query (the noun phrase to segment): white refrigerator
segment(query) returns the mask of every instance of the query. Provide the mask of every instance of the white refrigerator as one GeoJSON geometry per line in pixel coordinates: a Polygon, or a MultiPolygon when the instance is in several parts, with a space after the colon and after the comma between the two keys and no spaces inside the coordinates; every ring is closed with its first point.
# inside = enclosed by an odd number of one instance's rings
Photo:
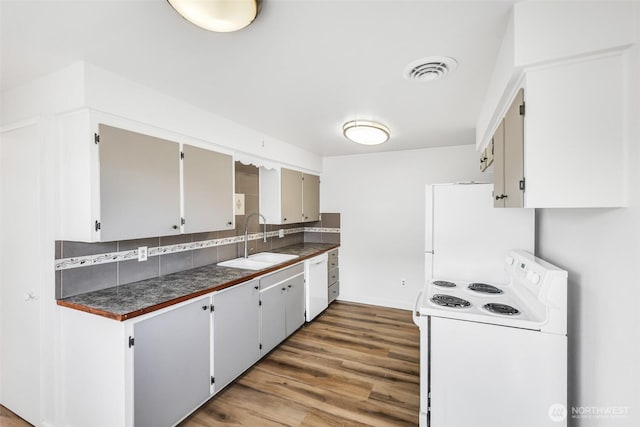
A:
{"type": "Polygon", "coordinates": [[[453,184],[431,184],[426,186],[425,227],[425,280],[437,279],[469,281],[482,281],[490,283],[507,283],[508,277],[503,267],[504,257],[510,249],[521,249],[534,254],[535,236],[535,226],[534,209],[493,208],[493,184],[481,183],[457,183],[453,184]]]}

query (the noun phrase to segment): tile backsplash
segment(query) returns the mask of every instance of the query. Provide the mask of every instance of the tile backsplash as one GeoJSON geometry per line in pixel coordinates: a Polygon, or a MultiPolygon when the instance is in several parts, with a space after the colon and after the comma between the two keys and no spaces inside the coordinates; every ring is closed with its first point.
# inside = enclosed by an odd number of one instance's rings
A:
{"type": "MultiPolygon", "coordinates": [[[[68,241],[56,241],[56,298],[63,298],[92,291],[121,285],[236,258],[243,255],[245,215],[235,215],[235,230],[188,234],[103,243],[87,243],[68,241]],[[139,263],[137,249],[143,246],[148,247],[148,258],[139,263]]],[[[323,213],[320,221],[311,223],[267,226],[267,243],[262,240],[262,228],[257,218],[252,218],[248,227],[249,236],[248,245],[249,253],[266,251],[302,242],[325,243],[340,243],[340,213],[323,213]],[[284,230],[284,237],[279,237],[280,230],[284,230]]],[[[236,162],[235,169],[235,193],[244,194],[246,216],[259,210],[259,171],[257,167],[236,162]]]]}

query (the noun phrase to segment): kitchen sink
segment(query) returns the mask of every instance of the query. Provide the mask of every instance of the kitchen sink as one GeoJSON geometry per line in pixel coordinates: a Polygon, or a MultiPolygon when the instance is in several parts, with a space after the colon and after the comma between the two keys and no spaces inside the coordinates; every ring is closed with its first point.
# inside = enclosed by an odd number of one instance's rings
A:
{"type": "Polygon", "coordinates": [[[252,270],[260,270],[298,257],[298,255],[293,255],[276,253],[266,252],[262,252],[249,256],[247,259],[242,257],[218,263],[217,265],[219,266],[252,270]]]}
{"type": "Polygon", "coordinates": [[[298,255],[284,254],[280,253],[263,252],[257,253],[249,256],[249,259],[256,261],[270,263],[275,264],[287,261],[298,258],[298,255]]]}

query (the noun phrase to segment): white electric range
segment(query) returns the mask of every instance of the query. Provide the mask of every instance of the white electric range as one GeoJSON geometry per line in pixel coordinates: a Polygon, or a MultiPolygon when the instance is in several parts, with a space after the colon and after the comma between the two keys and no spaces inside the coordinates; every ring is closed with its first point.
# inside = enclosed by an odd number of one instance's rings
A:
{"type": "Polygon", "coordinates": [[[567,272],[560,269],[524,251],[515,250],[509,252],[505,259],[504,267],[509,279],[503,283],[473,282],[448,278],[438,278],[428,281],[416,301],[414,320],[420,327],[421,345],[421,393],[420,426],[439,427],[521,427],[566,426],[567,405],[567,338],[566,334],[567,298],[567,272]]]}

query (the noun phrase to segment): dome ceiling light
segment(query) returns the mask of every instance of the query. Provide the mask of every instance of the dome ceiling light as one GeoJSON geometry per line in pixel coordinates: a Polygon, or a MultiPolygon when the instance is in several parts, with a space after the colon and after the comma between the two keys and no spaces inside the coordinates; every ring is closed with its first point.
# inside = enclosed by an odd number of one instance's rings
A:
{"type": "Polygon", "coordinates": [[[377,122],[362,120],[353,120],[343,124],[343,134],[348,139],[359,144],[368,145],[377,145],[386,142],[390,136],[390,130],[385,126],[377,122]]]}
{"type": "Polygon", "coordinates": [[[251,24],[258,14],[261,0],[167,0],[170,5],[183,17],[195,25],[207,30],[217,32],[231,32],[239,30],[251,24]]]}

